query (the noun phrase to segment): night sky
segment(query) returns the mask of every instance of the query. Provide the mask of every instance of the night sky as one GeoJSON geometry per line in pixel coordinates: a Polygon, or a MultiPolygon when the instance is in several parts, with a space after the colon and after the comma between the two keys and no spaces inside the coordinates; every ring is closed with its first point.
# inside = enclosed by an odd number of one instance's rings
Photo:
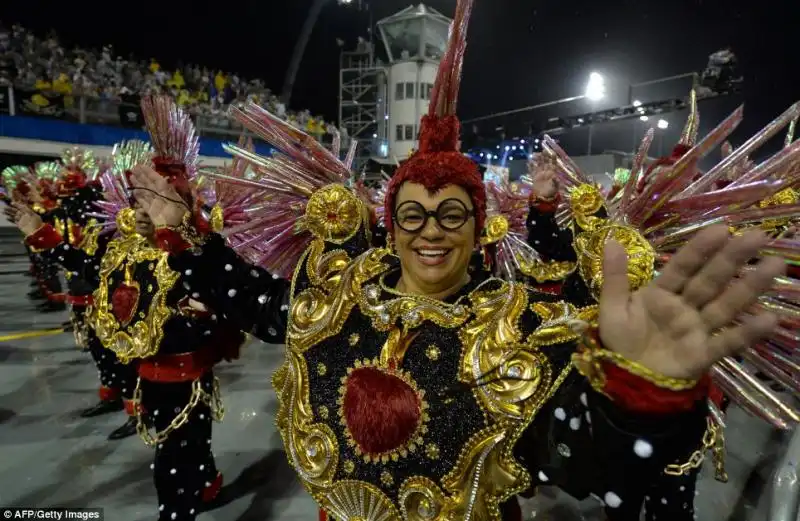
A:
{"type": "MultiPolygon", "coordinates": [[[[740,142],[800,97],[800,3],[796,0],[727,1],[719,0],[609,0],[603,1],[477,0],[470,30],[459,112],[463,119],[582,93],[588,73],[598,70],[607,78],[608,98],[597,107],[582,101],[547,113],[535,114],[535,118],[581,113],[627,103],[628,84],[703,69],[711,52],[730,45],[738,56],[745,79],[743,98],[709,102],[701,108],[702,130],[707,131],[739,103],[745,101],[745,123],[733,138],[740,142]]],[[[0,18],[5,23],[17,21],[41,33],[54,27],[66,42],[92,47],[114,42],[118,55],[133,52],[144,57],[156,56],[166,68],[179,62],[198,63],[263,79],[275,91],[280,91],[293,46],[312,0],[241,0],[235,3],[176,0],[119,2],[23,0],[3,2],[0,18]]],[[[296,84],[292,106],[323,114],[332,121],[337,115],[339,37],[353,45],[359,35],[366,36],[370,13],[340,6],[331,0],[314,32],[296,84]]],[[[636,91],[635,97],[644,101],[687,95],[688,84],[677,82],[656,89],[636,91]]],[[[371,11],[375,21],[412,4],[409,0],[372,0],[371,11]]],[[[455,0],[428,0],[426,4],[452,17],[455,0]]],[[[679,134],[685,114],[674,114],[670,119],[670,133],[679,134]]],[[[633,137],[629,130],[622,142],[631,148],[633,137]]],[[[603,131],[595,139],[604,140],[603,131]]]]}

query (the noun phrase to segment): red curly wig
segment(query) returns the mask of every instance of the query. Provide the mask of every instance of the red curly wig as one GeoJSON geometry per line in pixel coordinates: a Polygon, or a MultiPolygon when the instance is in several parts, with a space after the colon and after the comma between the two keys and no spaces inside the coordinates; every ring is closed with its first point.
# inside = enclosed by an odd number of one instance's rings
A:
{"type": "Polygon", "coordinates": [[[385,226],[389,233],[393,233],[393,217],[397,195],[403,183],[410,182],[423,185],[433,194],[449,185],[460,186],[468,193],[475,211],[476,241],[478,240],[485,221],[486,211],[486,196],[485,187],[476,163],[458,151],[457,146],[460,124],[455,116],[440,117],[425,115],[422,121],[422,131],[420,137],[420,149],[400,167],[392,178],[387,188],[384,216],[385,226]]]}

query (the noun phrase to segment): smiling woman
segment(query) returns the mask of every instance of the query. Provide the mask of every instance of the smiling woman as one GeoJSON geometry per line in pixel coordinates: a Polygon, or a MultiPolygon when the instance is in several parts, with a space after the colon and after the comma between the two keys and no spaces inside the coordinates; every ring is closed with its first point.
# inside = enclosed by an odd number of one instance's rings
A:
{"type": "MultiPolygon", "coordinates": [[[[371,249],[371,222],[366,205],[342,184],[329,184],[347,169],[340,160],[256,105],[243,108],[241,119],[247,128],[284,152],[271,160],[242,153],[265,178],[264,188],[306,193],[305,214],[289,228],[296,237],[306,232],[314,237],[298,261],[290,288],[262,267],[249,264],[218,235],[198,239],[186,226],[187,212],[169,201],[178,195],[162,177],[146,167],[135,170],[134,185],[148,188],[139,197],[170,250],[169,266],[181,279],[175,286],[191,288],[193,297],[258,337],[286,330],[285,361],[272,380],[280,403],[277,422],[291,466],[322,509],[338,521],[466,519],[477,521],[519,521],[522,515],[514,497],[543,484],[558,486],[579,498],[594,494],[603,500],[609,521],[638,521],[646,497],[656,492],[661,501],[647,504],[648,519],[693,520],[694,483],[705,449],[715,444],[717,430],[707,422],[708,368],[717,360],[758,340],[775,326],[771,315],[756,315],[740,325],[734,321],[783,270],[782,261],[766,260],[739,281],[735,274],[764,245],[763,235],[750,233],[731,239],[724,227],[707,229],[676,254],[656,281],[645,280],[630,292],[625,252],[613,241],[598,248],[602,277],[592,279],[600,299],[582,308],[530,287],[468,269],[486,220],[486,193],[477,166],[457,150],[460,124],[454,113],[472,0],[459,0],[449,44],[432,93],[429,113],[422,119],[419,150],[400,167],[387,188],[384,217],[390,245],[371,249]],[[314,190],[305,190],[306,182],[327,179],[314,190]],[[730,290],[737,298],[719,298],[730,290]]],[[[584,184],[574,202],[584,224],[603,224],[598,214],[606,211],[596,187],[584,184]]],[[[555,227],[554,202],[532,198],[533,226],[555,227]]]]}
{"type": "Polygon", "coordinates": [[[444,298],[456,292],[470,280],[467,270],[476,241],[476,229],[473,204],[466,190],[452,183],[433,193],[424,185],[413,182],[403,183],[397,194],[397,206],[392,218],[396,226],[394,237],[397,255],[400,260],[403,274],[398,284],[398,289],[405,292],[423,294],[438,298],[444,298]]]}

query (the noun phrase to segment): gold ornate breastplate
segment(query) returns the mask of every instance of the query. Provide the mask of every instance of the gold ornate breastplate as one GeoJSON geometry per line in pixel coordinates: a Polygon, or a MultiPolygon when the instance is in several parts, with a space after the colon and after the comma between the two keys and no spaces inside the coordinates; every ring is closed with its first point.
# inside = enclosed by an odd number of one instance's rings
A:
{"type": "Polygon", "coordinates": [[[515,442],[570,371],[568,363],[552,361],[545,346],[576,339],[566,323],[580,314],[566,304],[531,301],[532,292],[523,286],[490,278],[451,304],[397,293],[384,283],[384,277],[391,267],[388,250],[371,250],[351,261],[343,250],[327,251],[319,241],[311,247],[295,273],[285,363],[272,379],[280,401],[277,422],[289,459],[307,490],[338,521],[369,521],[449,519],[500,520],[499,503],[530,486],[530,475],[512,454],[515,442]]]}
{"type": "Polygon", "coordinates": [[[168,267],[168,252],[152,247],[141,235],[133,234],[111,241],[100,265],[100,283],[94,294],[94,304],[88,315],[88,320],[105,347],[113,351],[123,363],[139,358],[145,358],[157,354],[163,335],[163,325],[174,314],[166,302],[167,295],[180,275],[168,267]]]}

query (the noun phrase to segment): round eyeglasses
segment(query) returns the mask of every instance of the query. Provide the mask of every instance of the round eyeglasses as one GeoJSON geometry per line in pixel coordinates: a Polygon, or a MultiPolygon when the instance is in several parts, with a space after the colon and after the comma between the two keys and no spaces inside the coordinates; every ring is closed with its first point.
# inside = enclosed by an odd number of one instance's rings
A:
{"type": "Polygon", "coordinates": [[[428,210],[420,203],[416,201],[406,201],[399,205],[393,215],[393,221],[402,230],[411,233],[417,233],[425,227],[429,218],[433,217],[441,229],[447,231],[455,231],[461,228],[475,214],[474,209],[467,208],[465,204],[458,199],[451,198],[441,202],[435,210],[428,210]]]}

